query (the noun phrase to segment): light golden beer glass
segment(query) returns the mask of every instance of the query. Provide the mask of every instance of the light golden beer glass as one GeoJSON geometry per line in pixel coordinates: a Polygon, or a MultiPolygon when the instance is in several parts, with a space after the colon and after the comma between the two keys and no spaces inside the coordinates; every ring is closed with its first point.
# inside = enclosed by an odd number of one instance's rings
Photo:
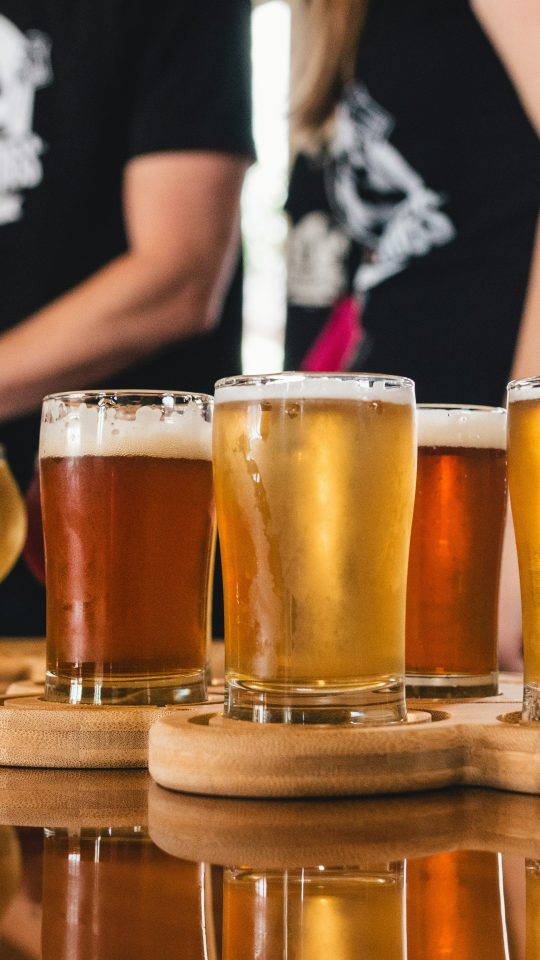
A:
{"type": "Polygon", "coordinates": [[[27,517],[24,501],[9,466],[5,453],[4,447],[0,444],[0,582],[6,577],[22,552],[25,543],[27,531],[27,517]]]}
{"type": "Polygon", "coordinates": [[[523,624],[524,679],[523,719],[527,721],[540,721],[540,377],[511,382],[508,387],[508,458],[509,486],[519,565],[523,624]]]}
{"type": "Polygon", "coordinates": [[[497,693],[497,615],[500,566],[506,506],[506,412],[503,408],[430,405],[418,405],[418,472],[410,551],[407,595],[406,648],[407,691],[410,695],[435,697],[487,696],[497,693]]]}
{"type": "Polygon", "coordinates": [[[211,431],[212,399],[205,395],[155,392],[94,392],[50,396],[44,401],[40,442],[40,465],[47,582],[47,654],[46,699],[78,703],[167,703],[206,699],[205,675],[209,597],[214,540],[214,517],[211,460],[211,431]]]}
{"type": "Polygon", "coordinates": [[[416,454],[414,384],[405,378],[363,374],[307,375],[291,373],[260,377],[241,377],[217,382],[213,448],[216,501],[224,577],[226,713],[229,717],[266,722],[395,722],[405,719],[404,682],[404,627],[407,560],[414,494],[416,454]]]}
{"type": "Polygon", "coordinates": [[[406,960],[406,948],[403,861],[363,868],[339,868],[324,867],[277,871],[256,871],[249,869],[226,869],[224,874],[223,927],[222,960],[274,960],[285,957],[289,960],[351,960],[356,957],[366,960],[406,960]]]}

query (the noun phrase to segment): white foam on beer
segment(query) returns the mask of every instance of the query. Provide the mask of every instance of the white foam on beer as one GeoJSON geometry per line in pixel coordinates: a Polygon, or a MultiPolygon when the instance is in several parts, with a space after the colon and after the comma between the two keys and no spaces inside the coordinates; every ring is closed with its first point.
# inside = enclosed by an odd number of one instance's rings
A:
{"type": "Polygon", "coordinates": [[[534,378],[532,378],[530,384],[525,380],[522,385],[517,386],[518,380],[515,387],[511,387],[508,392],[508,398],[509,402],[540,400],[540,382],[534,378]]]}
{"type": "Polygon", "coordinates": [[[184,406],[181,413],[174,410],[166,411],[157,405],[139,407],[132,417],[122,416],[120,408],[81,404],[77,407],[69,409],[62,417],[62,400],[48,400],[47,411],[51,416],[42,418],[40,437],[40,455],[42,459],[54,457],[103,456],[148,456],[165,458],[210,460],[212,425],[203,418],[200,408],[194,403],[184,406]]]}
{"type": "Polygon", "coordinates": [[[319,377],[286,377],[259,381],[216,385],[215,403],[240,402],[261,402],[269,400],[291,401],[307,399],[332,400],[349,400],[371,402],[378,401],[401,404],[408,403],[414,398],[413,383],[406,380],[400,384],[398,380],[392,381],[392,377],[372,379],[368,376],[355,378],[326,377],[323,375],[319,377]]]}
{"type": "Polygon", "coordinates": [[[441,408],[426,408],[418,407],[418,445],[425,447],[460,447],[498,449],[506,449],[506,414],[504,410],[473,410],[441,408]]]}

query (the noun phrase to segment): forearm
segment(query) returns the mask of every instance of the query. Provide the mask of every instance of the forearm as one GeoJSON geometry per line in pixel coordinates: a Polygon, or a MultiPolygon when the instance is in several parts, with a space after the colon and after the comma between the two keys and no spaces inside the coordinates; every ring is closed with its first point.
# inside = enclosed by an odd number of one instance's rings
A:
{"type": "Polygon", "coordinates": [[[515,352],[512,366],[511,379],[518,379],[531,376],[540,376],[540,220],[539,220],[532,260],[528,288],[515,352]]]}
{"type": "Polygon", "coordinates": [[[216,320],[230,264],[223,265],[223,276],[217,279],[204,264],[179,273],[172,265],[139,253],[128,253],[114,261],[83,283],[0,337],[0,419],[12,418],[38,408],[44,395],[55,391],[86,388],[90,384],[108,379],[138,359],[169,343],[210,329],[216,320]]]}

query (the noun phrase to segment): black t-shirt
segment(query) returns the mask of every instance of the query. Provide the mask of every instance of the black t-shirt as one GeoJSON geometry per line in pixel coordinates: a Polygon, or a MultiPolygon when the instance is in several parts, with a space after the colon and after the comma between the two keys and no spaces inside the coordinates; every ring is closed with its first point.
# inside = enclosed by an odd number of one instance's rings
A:
{"type": "MultiPolygon", "coordinates": [[[[0,330],[10,328],[126,250],[121,191],[123,169],[131,157],[162,151],[213,151],[252,156],[254,151],[250,125],[249,40],[250,0],[0,0],[0,330]]],[[[241,309],[241,270],[239,266],[218,328],[210,334],[172,345],[99,386],[200,390],[211,393],[215,379],[240,370],[241,309]]],[[[38,441],[39,415],[0,425],[0,441],[6,444],[9,460],[23,490],[29,481],[38,441]]]]}
{"type": "MultiPolygon", "coordinates": [[[[356,76],[339,105],[334,139],[319,169],[333,219],[361,249],[361,261],[351,280],[364,305],[363,322],[366,333],[355,368],[409,375],[416,380],[418,398],[425,401],[499,403],[503,397],[525,294],[540,197],[540,143],[499,60],[465,0],[372,0],[358,52],[356,76]]],[[[291,195],[288,202],[293,212],[299,201],[291,195]]],[[[288,340],[293,348],[297,337],[289,330],[288,340]]]]}

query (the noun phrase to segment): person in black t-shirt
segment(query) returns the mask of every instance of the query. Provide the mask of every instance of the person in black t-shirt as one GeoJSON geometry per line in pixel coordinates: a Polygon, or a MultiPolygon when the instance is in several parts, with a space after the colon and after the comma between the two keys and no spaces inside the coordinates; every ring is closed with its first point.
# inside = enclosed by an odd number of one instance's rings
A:
{"type": "MultiPolygon", "coordinates": [[[[201,390],[210,392],[217,377],[239,371],[241,320],[239,253],[239,196],[244,173],[254,153],[250,127],[249,42],[250,3],[245,0],[0,0],[0,438],[23,491],[30,479],[38,441],[39,407],[44,393],[96,386],[201,390]]],[[[0,633],[43,633],[43,596],[22,573],[20,566],[0,588],[0,633]]]]}
{"type": "MultiPolygon", "coordinates": [[[[348,361],[352,369],[410,376],[415,380],[419,402],[501,404],[507,380],[540,373],[540,242],[535,243],[540,197],[540,119],[540,5],[537,0],[406,0],[297,0],[308,14],[304,83],[295,116],[299,143],[308,142],[311,155],[299,153],[293,170],[287,206],[291,222],[288,320],[285,367],[303,366],[332,335],[343,336],[343,325],[331,322],[333,301],[353,291],[361,304],[363,335],[358,354],[348,361]]],[[[519,645],[519,606],[516,577],[507,576],[503,612],[509,622],[501,628],[511,664],[519,645]]]]}

